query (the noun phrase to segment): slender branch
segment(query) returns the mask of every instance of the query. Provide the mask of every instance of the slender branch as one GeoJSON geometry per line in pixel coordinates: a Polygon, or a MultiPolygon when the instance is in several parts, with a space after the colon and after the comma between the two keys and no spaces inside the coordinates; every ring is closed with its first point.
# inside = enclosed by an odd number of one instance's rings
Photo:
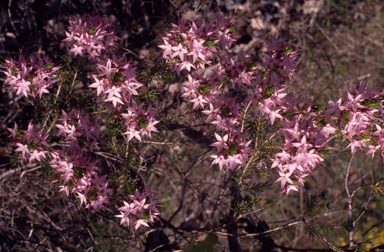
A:
{"type": "Polygon", "coordinates": [[[355,246],[354,245],[353,237],[354,231],[353,210],[352,201],[353,194],[351,194],[348,183],[349,179],[350,171],[353,158],[354,158],[355,152],[352,153],[347,166],[347,170],[345,180],[345,187],[348,199],[348,212],[350,229],[349,234],[349,247],[355,246]]]}
{"type": "Polygon", "coordinates": [[[363,210],[353,223],[354,227],[356,224],[359,220],[365,213],[369,205],[369,204],[373,198],[374,197],[373,190],[371,190],[369,197],[366,203],[365,204],[364,210],[363,210]]]}
{"type": "MultiPolygon", "coordinates": [[[[250,237],[254,237],[268,234],[285,228],[296,225],[302,222],[302,220],[298,220],[300,221],[297,221],[283,225],[284,226],[277,227],[273,229],[269,229],[269,230],[257,233],[243,234],[237,234],[237,236],[250,237]]],[[[216,231],[217,232],[213,231],[217,234],[223,235],[226,236],[233,236],[232,234],[216,231]]]]}
{"type": "Polygon", "coordinates": [[[245,130],[244,129],[244,124],[247,112],[252,102],[253,101],[250,101],[247,106],[244,112],[244,115],[242,121],[242,126],[241,131],[245,130]]]}
{"type": "Polygon", "coordinates": [[[32,168],[33,169],[37,167],[37,164],[35,163],[29,163],[23,166],[20,166],[17,168],[11,170],[7,170],[7,171],[2,173],[0,176],[0,180],[2,180],[6,177],[13,174],[18,172],[21,171],[22,171],[28,168],[32,168]]]}
{"type": "Polygon", "coordinates": [[[303,222],[314,236],[315,236],[323,243],[334,251],[340,252],[343,250],[340,250],[334,246],[334,245],[329,242],[324,238],[322,237],[317,233],[308,225],[304,219],[302,219],[303,222]]]}
{"type": "Polygon", "coordinates": [[[42,252],[42,251],[38,249],[39,248],[35,246],[32,242],[27,239],[27,238],[19,229],[10,227],[0,226],[1,229],[8,229],[13,231],[17,231],[25,240],[26,241],[33,246],[35,250],[42,252]]]}
{"type": "Polygon", "coordinates": [[[381,220],[381,221],[374,225],[370,228],[355,241],[357,242],[369,232],[374,228],[377,226],[382,225],[380,224],[384,223],[384,219],[381,220]]]}
{"type": "Polygon", "coordinates": [[[183,183],[182,194],[178,209],[177,209],[164,226],[164,229],[168,227],[173,219],[178,213],[181,209],[183,205],[186,191],[187,183],[187,179],[192,169],[203,160],[210,154],[212,150],[208,150],[207,152],[202,155],[192,162],[192,163],[184,174],[182,172],[181,174],[183,183]]]}
{"type": "Polygon", "coordinates": [[[179,205],[178,209],[177,209],[169,219],[165,225],[164,225],[163,229],[167,228],[173,219],[179,212],[181,209],[183,205],[186,191],[187,184],[185,180],[187,179],[183,178],[183,183],[182,194],[179,205]]]}
{"type": "Polygon", "coordinates": [[[140,141],[143,143],[153,144],[164,145],[173,145],[177,143],[160,142],[146,141],[140,141]]]}
{"type": "Polygon", "coordinates": [[[205,227],[205,228],[210,227],[214,217],[215,213],[223,195],[226,190],[229,183],[232,177],[233,172],[230,169],[230,175],[228,179],[225,182],[220,194],[217,199],[216,201],[213,209],[209,220],[205,227]]]}

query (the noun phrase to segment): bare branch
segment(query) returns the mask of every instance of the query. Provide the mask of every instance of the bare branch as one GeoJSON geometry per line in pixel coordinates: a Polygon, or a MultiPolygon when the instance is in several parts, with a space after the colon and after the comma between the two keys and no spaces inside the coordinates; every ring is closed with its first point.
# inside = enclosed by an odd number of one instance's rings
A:
{"type": "Polygon", "coordinates": [[[308,225],[304,219],[302,220],[303,222],[307,227],[311,233],[315,236],[323,243],[334,251],[341,252],[343,251],[341,250],[340,250],[334,246],[334,245],[329,242],[324,238],[322,237],[317,233],[308,225]]]}
{"type": "Polygon", "coordinates": [[[348,199],[348,212],[350,228],[349,235],[349,247],[355,246],[354,245],[353,238],[354,228],[353,215],[353,211],[352,200],[353,194],[351,194],[348,183],[349,183],[349,180],[350,170],[353,158],[354,158],[355,152],[352,153],[347,166],[347,170],[345,178],[345,186],[348,199]]]}

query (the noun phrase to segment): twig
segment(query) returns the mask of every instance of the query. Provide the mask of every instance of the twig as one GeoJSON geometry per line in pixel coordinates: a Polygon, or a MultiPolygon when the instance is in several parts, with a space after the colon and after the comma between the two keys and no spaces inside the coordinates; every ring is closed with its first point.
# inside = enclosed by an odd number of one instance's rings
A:
{"type": "MultiPolygon", "coordinates": [[[[244,112],[244,115],[242,121],[242,126],[241,131],[245,130],[244,129],[244,124],[246,116],[246,114],[252,102],[253,101],[250,101],[247,106],[244,112]]],[[[260,117],[259,118],[260,120],[260,117]]]]}
{"type": "Polygon", "coordinates": [[[187,183],[186,182],[184,177],[183,182],[182,195],[180,201],[178,209],[177,209],[169,219],[165,225],[164,224],[163,229],[167,228],[173,219],[179,212],[181,209],[183,205],[185,196],[187,183]]]}
{"type": "Polygon", "coordinates": [[[216,201],[213,209],[209,220],[205,227],[205,228],[210,227],[214,217],[216,211],[219,203],[220,203],[222,196],[223,196],[232,177],[233,172],[230,169],[230,174],[229,178],[225,182],[220,194],[217,199],[216,201]]]}
{"type": "Polygon", "coordinates": [[[159,142],[145,141],[140,141],[143,143],[155,144],[162,145],[173,145],[177,143],[173,143],[169,142],[170,143],[166,142],[159,142]]]}
{"type": "Polygon", "coordinates": [[[194,160],[185,173],[185,176],[188,177],[192,169],[206,158],[215,151],[213,150],[215,149],[211,149],[205,152],[205,153],[201,155],[196,159],[194,160]]]}
{"type": "Polygon", "coordinates": [[[384,224],[384,219],[382,220],[376,224],[374,225],[370,228],[355,241],[357,242],[369,232],[374,228],[377,226],[382,224],[383,222],[384,224]]]}
{"type": "Polygon", "coordinates": [[[33,164],[29,164],[16,168],[12,170],[9,170],[5,172],[0,175],[0,180],[1,180],[6,177],[15,173],[23,170],[27,168],[36,168],[36,164],[34,162],[33,164]]]}
{"type": "MultiPolygon", "coordinates": [[[[372,200],[374,196],[373,192],[373,188],[370,193],[369,197],[365,205],[364,209],[356,219],[353,223],[353,226],[356,226],[356,224],[359,220],[365,213],[371,200],[372,200]]],[[[366,185],[363,179],[362,170],[362,169],[360,170],[361,176],[361,185],[358,189],[366,185]]],[[[375,174],[372,166],[372,170],[374,178],[375,178],[375,174]]],[[[353,192],[352,196],[353,196],[357,189],[353,192]]]]}
{"type": "Polygon", "coordinates": [[[348,183],[350,172],[350,170],[353,158],[354,158],[355,153],[354,151],[351,155],[351,156],[348,163],[347,168],[345,180],[345,187],[348,199],[348,212],[350,228],[349,235],[349,247],[350,247],[354,246],[353,238],[354,228],[353,213],[352,198],[353,196],[350,191],[348,183]]]}
{"type": "Polygon", "coordinates": [[[10,227],[0,226],[0,228],[4,229],[8,229],[13,231],[17,231],[25,240],[26,241],[33,246],[36,250],[41,252],[42,251],[37,248],[39,247],[37,247],[25,237],[25,236],[19,229],[10,227]]]}
{"type": "Polygon", "coordinates": [[[187,183],[187,178],[189,175],[191,170],[198,164],[207,157],[212,150],[208,150],[207,152],[200,156],[193,162],[192,163],[184,174],[180,174],[182,175],[183,186],[181,198],[178,209],[177,209],[164,226],[164,229],[168,227],[173,219],[178,213],[181,209],[183,205],[186,191],[187,183]]]}
{"type": "Polygon", "coordinates": [[[123,160],[122,158],[118,157],[115,156],[115,155],[105,152],[93,152],[96,154],[102,156],[107,159],[114,160],[112,161],[120,162],[120,164],[123,160]]]}
{"type": "Polygon", "coordinates": [[[373,198],[374,197],[373,190],[373,188],[370,193],[370,195],[365,205],[364,209],[356,219],[353,223],[353,226],[357,225],[356,224],[359,220],[365,213],[367,209],[369,204],[373,198]]]}
{"type": "Polygon", "coordinates": [[[171,0],[168,1],[174,6],[174,7],[178,9],[179,7],[171,0]]]}
{"type": "Polygon", "coordinates": [[[20,182],[23,182],[21,180],[25,173],[27,173],[38,169],[42,167],[40,166],[38,166],[36,167],[26,171],[23,171],[20,176],[20,182]]]}
{"type": "MultiPolygon", "coordinates": [[[[299,221],[297,221],[290,223],[284,225],[273,229],[269,229],[269,230],[257,233],[243,234],[237,234],[237,236],[252,237],[254,237],[268,234],[288,227],[296,225],[302,222],[300,219],[299,221]]],[[[232,236],[232,234],[216,231],[212,231],[218,234],[226,236],[232,236]]]]}
{"type": "Polygon", "coordinates": [[[337,248],[332,244],[318,234],[308,225],[304,219],[302,219],[303,222],[314,236],[315,236],[322,242],[327,246],[333,250],[333,251],[342,252],[342,250],[340,250],[337,248]]]}
{"type": "Polygon", "coordinates": [[[315,22],[314,23],[316,26],[327,39],[336,50],[339,55],[342,55],[341,51],[338,47],[332,40],[319,25],[315,22]]]}
{"type": "Polygon", "coordinates": [[[9,0],[8,5],[8,16],[11,24],[17,36],[19,35],[17,30],[14,25],[14,23],[11,17],[12,17],[11,10],[12,0],[9,0]]]}

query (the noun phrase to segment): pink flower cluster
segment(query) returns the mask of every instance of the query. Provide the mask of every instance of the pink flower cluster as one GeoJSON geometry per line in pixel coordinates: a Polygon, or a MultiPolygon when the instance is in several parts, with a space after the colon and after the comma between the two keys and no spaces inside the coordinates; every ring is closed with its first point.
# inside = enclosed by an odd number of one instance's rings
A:
{"type": "Polygon", "coordinates": [[[277,167],[280,178],[275,181],[277,182],[281,182],[281,186],[284,192],[288,194],[292,190],[297,191],[299,186],[303,186],[303,178],[307,176],[316,166],[320,162],[325,160],[319,155],[321,150],[326,150],[330,148],[325,145],[329,138],[329,134],[334,133],[336,129],[329,125],[329,124],[323,127],[319,127],[317,121],[319,118],[316,113],[311,111],[312,107],[304,102],[299,103],[300,99],[297,99],[295,103],[298,105],[291,107],[291,111],[296,114],[293,119],[282,118],[282,123],[283,127],[278,131],[284,138],[284,143],[281,148],[281,152],[276,153],[271,168],[277,167]],[[303,116],[299,111],[305,109],[306,114],[303,116]],[[292,181],[291,177],[294,177],[297,181],[297,185],[292,181]],[[298,106],[299,104],[303,106],[298,106]]]}
{"type": "Polygon", "coordinates": [[[44,158],[45,160],[47,151],[44,150],[44,146],[49,146],[45,140],[47,139],[48,135],[43,132],[36,132],[34,125],[30,123],[27,130],[19,130],[17,125],[15,122],[14,128],[7,128],[12,134],[8,137],[12,137],[14,141],[14,145],[19,147],[14,151],[21,152],[23,157],[24,158],[28,159],[29,163],[35,160],[40,161],[44,158]]]}
{"type": "Polygon", "coordinates": [[[66,33],[67,38],[63,40],[71,49],[68,51],[74,53],[75,58],[78,55],[83,56],[84,54],[88,54],[88,58],[95,62],[99,62],[99,59],[103,52],[107,52],[109,48],[114,46],[116,41],[119,39],[115,34],[112,23],[113,22],[101,17],[97,16],[89,15],[82,17],[78,15],[71,18],[73,19],[69,21],[70,25],[65,33],[66,33]]]}
{"type": "Polygon", "coordinates": [[[188,81],[181,84],[186,92],[181,96],[187,98],[193,105],[193,109],[203,109],[202,113],[207,115],[207,122],[216,125],[215,137],[217,141],[211,145],[218,148],[217,155],[212,155],[213,160],[212,165],[219,164],[221,170],[225,165],[233,170],[239,165],[245,165],[245,161],[253,151],[249,146],[252,141],[247,133],[243,128],[244,120],[240,114],[245,113],[251,103],[258,108],[254,110],[267,119],[273,124],[276,118],[284,118],[279,113],[281,109],[275,109],[283,105],[283,98],[286,96],[282,82],[291,78],[296,68],[293,62],[296,57],[295,52],[289,52],[290,45],[283,42],[278,43],[274,40],[266,46],[271,50],[270,54],[264,54],[266,61],[257,68],[250,58],[240,53],[238,57],[231,55],[226,56],[221,55],[216,66],[211,61],[217,50],[210,42],[221,43],[223,48],[236,41],[230,32],[229,21],[218,16],[216,21],[211,24],[204,24],[200,19],[197,26],[195,22],[188,25],[183,21],[179,21],[179,26],[174,25],[170,33],[163,37],[165,45],[158,46],[164,50],[163,57],[176,66],[177,73],[183,70],[189,71],[188,81]],[[236,87],[240,90],[242,89],[250,95],[243,101],[238,102],[235,98],[231,98],[225,90],[236,87]],[[192,68],[182,67],[181,64],[190,64],[192,68]],[[206,72],[206,65],[210,65],[209,70],[214,73],[206,72]],[[245,102],[249,102],[249,106],[242,106],[245,102]],[[265,77],[260,77],[262,72],[265,77]],[[225,36],[218,36],[223,34],[224,30],[225,36]]]}
{"type": "MultiPolygon", "coordinates": [[[[280,183],[283,192],[297,191],[305,179],[320,162],[324,161],[324,154],[333,148],[327,145],[331,138],[338,137],[353,152],[359,149],[372,156],[379,150],[384,159],[384,114],[383,91],[376,88],[369,89],[361,82],[355,90],[348,90],[348,101],[329,102],[330,109],[317,109],[311,101],[298,96],[288,95],[285,91],[296,70],[295,60],[297,56],[290,44],[273,40],[266,45],[269,51],[263,54],[264,61],[257,65],[244,53],[224,55],[224,49],[236,41],[230,22],[219,15],[213,22],[207,24],[201,19],[188,23],[182,20],[172,26],[171,31],[162,37],[164,44],[159,46],[163,51],[163,57],[179,76],[183,74],[186,80],[182,85],[184,92],[181,96],[190,102],[192,110],[198,110],[206,116],[206,121],[215,127],[213,147],[218,148],[211,165],[218,164],[221,170],[225,167],[235,170],[239,166],[248,166],[252,157],[264,155],[259,147],[262,142],[273,137],[279,145],[276,151],[260,162],[259,166],[277,169],[279,177],[275,182],[280,183]],[[257,119],[264,120],[276,129],[276,133],[254,142],[246,125],[257,119]]],[[[105,180],[107,175],[99,177],[98,173],[97,160],[90,160],[89,155],[97,144],[99,132],[95,123],[89,121],[89,115],[71,110],[68,114],[62,110],[63,118],[59,119],[57,136],[62,138],[61,149],[55,150],[46,141],[48,134],[36,131],[32,123],[27,130],[19,130],[16,124],[13,129],[9,129],[17,147],[16,151],[31,162],[35,160],[40,162],[48,157],[56,176],[53,182],[60,182],[60,191],[74,194],[86,208],[97,210],[109,203],[109,195],[112,191],[105,180]]],[[[94,82],[88,87],[97,89],[97,96],[104,95],[107,103],[113,112],[118,112],[128,130],[124,134],[128,143],[135,138],[139,141],[157,131],[155,125],[159,123],[155,118],[157,111],[153,110],[151,104],[137,104],[133,98],[139,95],[140,88],[145,86],[135,78],[136,68],[131,66],[124,58],[117,59],[116,55],[105,53],[117,40],[110,21],[96,16],[78,17],[72,19],[65,41],[75,56],[88,54],[95,64],[94,82]]],[[[49,63],[48,58],[39,54],[28,63],[21,55],[18,62],[9,59],[4,71],[7,76],[6,82],[14,86],[18,94],[37,96],[45,93],[55,77],[54,73],[58,68],[49,63]]],[[[121,224],[134,225],[135,229],[153,223],[159,212],[150,186],[141,194],[137,189],[134,195],[129,195],[131,203],[124,202],[124,206],[119,208],[121,224]]]]}
{"type": "MultiPolygon", "coordinates": [[[[227,166],[233,170],[239,165],[245,166],[245,162],[254,151],[249,147],[253,141],[243,128],[245,117],[240,116],[252,111],[265,119],[273,126],[277,118],[281,121],[279,135],[283,137],[281,151],[275,154],[272,160],[271,169],[277,167],[279,176],[276,182],[280,182],[284,193],[288,193],[292,190],[298,191],[299,186],[303,186],[303,180],[318,164],[324,160],[321,154],[332,148],[326,145],[330,138],[337,133],[340,126],[341,113],[347,113],[344,129],[339,131],[344,137],[343,141],[349,141],[352,153],[357,148],[367,147],[365,143],[370,142],[368,154],[373,154],[384,147],[384,131],[381,124],[375,124],[376,132],[372,131],[372,121],[376,120],[373,114],[379,110],[367,107],[363,103],[372,103],[383,93],[376,89],[367,89],[362,83],[357,90],[348,93],[348,102],[342,106],[340,100],[336,103],[330,102],[331,110],[316,112],[311,101],[303,100],[299,97],[288,96],[284,91],[286,87],[283,82],[291,80],[296,69],[294,61],[297,57],[296,52],[292,52],[291,45],[284,42],[274,40],[266,45],[270,52],[262,54],[266,60],[257,66],[249,58],[240,53],[238,57],[221,55],[214,66],[211,61],[217,50],[210,42],[218,43],[220,39],[210,37],[211,34],[218,34],[224,27],[204,24],[199,20],[198,25],[194,22],[186,25],[184,21],[180,21],[178,26],[173,24],[172,30],[163,38],[165,45],[158,46],[164,50],[163,57],[176,67],[174,69],[179,76],[182,70],[189,72],[188,81],[181,84],[186,92],[181,96],[188,99],[193,105],[192,109],[201,109],[203,114],[207,115],[207,121],[217,126],[215,134],[216,142],[210,145],[218,149],[217,155],[210,156],[215,159],[212,164],[219,164],[220,168],[227,166]],[[249,96],[242,101],[230,97],[226,90],[237,87],[238,90],[244,90],[249,96]],[[331,115],[335,113],[338,119],[338,124],[331,115]],[[208,64],[213,73],[205,71],[208,64]],[[369,132],[373,136],[368,138],[369,132]]],[[[223,44],[228,45],[236,40],[232,37],[223,44]]],[[[257,142],[254,150],[257,152],[257,142]]],[[[219,21],[220,24],[227,23],[219,21]]]]}
{"type": "MultiPolygon", "coordinates": [[[[36,132],[33,123],[29,124],[28,130],[19,130],[16,123],[13,129],[9,129],[17,147],[16,152],[22,152],[22,156],[31,162],[35,160],[41,162],[48,157],[50,166],[54,169],[55,178],[51,183],[59,183],[60,191],[69,196],[70,193],[74,194],[85,208],[97,210],[109,203],[109,195],[113,190],[109,189],[106,180],[107,175],[99,177],[97,164],[98,160],[91,160],[88,154],[93,152],[94,147],[98,144],[99,134],[96,124],[90,121],[88,114],[72,110],[68,113],[62,110],[63,117],[57,120],[62,123],[56,125],[58,132],[55,137],[61,137],[61,149],[56,149],[47,143],[48,134],[41,132],[36,132]]],[[[84,18],[77,16],[70,23],[69,31],[65,40],[72,49],[68,50],[74,53],[74,57],[88,53],[90,59],[94,61],[97,74],[91,74],[95,81],[88,87],[97,89],[97,96],[103,94],[107,96],[104,102],[112,103],[113,112],[127,110],[127,113],[122,113],[120,117],[127,127],[128,142],[134,137],[140,141],[144,136],[151,137],[151,132],[158,132],[154,126],[159,122],[154,119],[156,112],[149,104],[144,110],[144,102],[138,106],[132,97],[139,95],[138,89],[144,85],[135,80],[135,69],[123,58],[117,59],[114,54],[110,57],[105,53],[114,43],[118,39],[112,28],[112,23],[105,19],[95,16],[88,16],[84,18]]],[[[49,63],[48,57],[41,58],[40,52],[31,62],[25,61],[21,55],[19,61],[7,60],[6,71],[7,78],[6,82],[15,86],[18,90],[17,94],[23,93],[26,97],[29,92],[36,98],[36,94],[49,93],[46,88],[51,85],[52,79],[57,77],[53,74],[58,68],[49,63]]],[[[122,218],[128,224],[127,217],[132,218],[137,230],[141,225],[148,226],[159,213],[156,207],[157,201],[152,198],[156,195],[149,186],[143,194],[137,193],[130,197],[133,201],[131,210],[118,209],[125,212],[122,218]]]]}
{"type": "Polygon", "coordinates": [[[50,163],[51,167],[55,169],[55,174],[59,174],[59,178],[52,181],[52,183],[58,182],[62,183],[60,191],[64,191],[68,197],[70,193],[76,193],[81,205],[84,204],[86,208],[92,207],[96,210],[104,204],[109,204],[108,195],[112,190],[107,188],[108,182],[105,182],[106,175],[99,177],[97,173],[98,167],[96,166],[97,160],[92,161],[87,157],[83,155],[88,152],[93,152],[94,146],[98,144],[97,141],[99,133],[94,122],[89,121],[89,116],[81,112],[75,112],[73,109],[69,114],[63,111],[63,118],[59,119],[62,123],[55,126],[59,129],[57,136],[64,136],[64,145],[61,150],[56,150],[52,152],[52,159],[50,163]]]}
{"type": "Polygon", "coordinates": [[[178,25],[172,23],[172,28],[169,33],[162,37],[165,45],[158,46],[164,50],[163,57],[169,59],[171,64],[173,64],[173,71],[176,71],[179,76],[182,69],[188,70],[200,68],[205,69],[205,64],[209,64],[208,59],[215,55],[217,51],[215,47],[219,42],[223,47],[230,46],[235,40],[235,35],[231,30],[231,24],[228,19],[223,18],[222,16],[218,15],[212,23],[205,24],[201,18],[190,23],[187,23],[183,20],[179,20],[178,25]]]}
{"type": "Polygon", "coordinates": [[[144,85],[140,83],[135,79],[135,73],[136,67],[131,67],[129,63],[126,62],[124,58],[117,59],[114,54],[111,59],[106,60],[106,62],[102,64],[97,64],[97,68],[99,73],[96,75],[92,75],[95,81],[88,87],[97,89],[97,96],[103,93],[108,96],[103,102],[112,102],[114,108],[120,111],[122,106],[129,106],[131,102],[133,95],[138,95],[137,89],[144,85]]]}
{"type": "Polygon", "coordinates": [[[50,61],[48,56],[42,56],[40,52],[37,55],[29,60],[27,60],[20,54],[18,61],[12,60],[14,59],[5,60],[5,71],[3,71],[6,76],[5,83],[7,83],[17,90],[16,95],[23,94],[26,98],[30,93],[35,99],[37,95],[41,98],[43,93],[49,93],[47,88],[51,87],[53,81],[57,76],[53,74],[60,68],[58,67],[54,67],[50,61]]]}
{"type": "Polygon", "coordinates": [[[109,204],[108,195],[112,190],[107,188],[108,182],[105,182],[106,174],[100,178],[97,173],[98,168],[96,165],[97,161],[92,161],[87,157],[83,155],[88,152],[92,152],[94,147],[97,143],[99,132],[96,127],[95,123],[89,122],[89,116],[73,111],[67,114],[63,110],[63,118],[59,119],[63,123],[56,125],[59,130],[57,136],[63,135],[64,141],[62,149],[50,151],[52,148],[46,141],[48,134],[41,132],[36,132],[34,125],[30,123],[27,130],[19,130],[16,124],[13,129],[8,129],[11,133],[10,137],[15,140],[18,147],[15,151],[22,153],[23,158],[27,158],[30,163],[35,160],[40,162],[47,158],[46,153],[51,157],[50,166],[55,169],[56,178],[51,183],[61,182],[60,191],[64,191],[68,197],[70,192],[75,194],[80,199],[81,205],[84,204],[87,208],[92,207],[96,210],[104,204],[109,204]]]}
{"type": "Polygon", "coordinates": [[[127,107],[127,113],[120,114],[124,120],[125,118],[125,125],[127,125],[127,132],[124,133],[124,135],[128,135],[128,142],[134,137],[140,141],[144,135],[151,138],[151,132],[157,132],[157,130],[154,126],[160,121],[154,120],[154,116],[157,112],[151,108],[150,104],[146,110],[142,109],[144,102],[138,106],[132,99],[132,107],[127,107]]]}
{"type": "Polygon", "coordinates": [[[384,130],[382,130],[384,119],[384,109],[382,97],[384,94],[383,90],[373,87],[372,89],[368,89],[365,84],[360,83],[356,90],[348,91],[348,101],[342,106],[342,99],[340,99],[335,103],[330,100],[329,105],[332,107],[324,113],[327,117],[327,120],[332,121],[334,125],[338,128],[343,136],[342,141],[345,141],[349,143],[347,147],[351,148],[351,153],[355,152],[357,148],[361,149],[368,147],[369,149],[366,155],[372,154],[372,159],[375,152],[380,150],[383,158],[384,158],[384,130]],[[380,116],[376,115],[379,111],[380,116]],[[335,117],[331,115],[337,115],[335,117]]]}
{"type": "Polygon", "coordinates": [[[117,209],[120,211],[120,215],[115,216],[121,218],[120,225],[126,223],[129,228],[131,218],[136,230],[141,226],[149,227],[148,223],[154,223],[154,218],[158,218],[157,215],[159,215],[159,211],[156,207],[159,200],[154,200],[154,196],[158,194],[151,192],[151,185],[145,188],[144,192],[140,194],[140,193],[137,189],[134,195],[129,195],[129,198],[134,202],[128,203],[124,200],[124,206],[117,209]]]}

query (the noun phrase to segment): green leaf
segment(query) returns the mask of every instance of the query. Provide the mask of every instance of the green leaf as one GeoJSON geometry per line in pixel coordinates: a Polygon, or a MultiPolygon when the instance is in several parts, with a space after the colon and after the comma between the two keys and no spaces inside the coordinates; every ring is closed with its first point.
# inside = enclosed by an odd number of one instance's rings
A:
{"type": "Polygon", "coordinates": [[[230,29],[229,33],[233,33],[237,31],[237,27],[233,26],[231,26],[230,29]]]}
{"type": "Polygon", "coordinates": [[[320,154],[322,158],[327,159],[329,158],[332,152],[332,150],[326,149],[321,149],[317,151],[320,153],[320,154]]]}
{"type": "Polygon", "coordinates": [[[206,40],[203,45],[206,47],[215,47],[216,45],[215,41],[213,40],[206,40]]]}
{"type": "Polygon", "coordinates": [[[292,48],[288,47],[285,47],[284,51],[283,49],[283,54],[286,55],[292,52],[292,48]]]}
{"type": "Polygon", "coordinates": [[[362,104],[360,105],[366,106],[370,108],[377,109],[375,108],[380,108],[380,101],[374,100],[368,100],[360,103],[362,104]]]}
{"type": "MultiPolygon", "coordinates": [[[[192,244],[183,250],[183,252],[216,252],[217,250],[215,245],[218,241],[218,237],[215,234],[209,233],[207,234],[206,234],[203,240],[196,245],[192,244]]],[[[197,239],[199,240],[201,237],[197,239]]]]}

